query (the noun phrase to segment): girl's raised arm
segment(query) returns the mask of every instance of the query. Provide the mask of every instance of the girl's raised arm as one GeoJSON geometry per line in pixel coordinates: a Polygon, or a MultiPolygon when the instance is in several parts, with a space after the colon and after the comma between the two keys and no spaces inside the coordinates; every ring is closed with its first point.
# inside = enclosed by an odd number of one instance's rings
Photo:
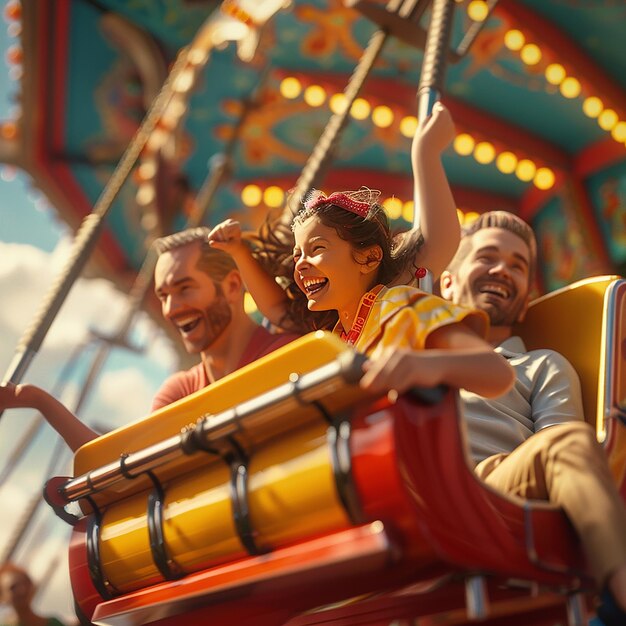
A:
{"type": "Polygon", "coordinates": [[[231,255],[236,263],[246,286],[262,314],[275,326],[280,326],[288,309],[288,300],[285,292],[265,270],[254,257],[250,248],[242,238],[241,226],[239,222],[231,219],[227,219],[212,229],[208,236],[210,246],[224,251],[231,255]]]}
{"type": "MultiPolygon", "coordinates": [[[[424,121],[420,122],[412,143],[411,155],[414,185],[414,217],[412,230],[404,234],[405,240],[416,246],[420,231],[423,237],[423,243],[416,253],[414,265],[425,267],[437,278],[446,267],[455,254],[460,241],[460,228],[456,210],[456,205],[441,160],[441,154],[454,137],[454,126],[451,115],[446,107],[439,102],[434,105],[432,115],[424,121]]],[[[394,281],[395,284],[408,284],[413,281],[413,276],[407,273],[394,281]]]]}

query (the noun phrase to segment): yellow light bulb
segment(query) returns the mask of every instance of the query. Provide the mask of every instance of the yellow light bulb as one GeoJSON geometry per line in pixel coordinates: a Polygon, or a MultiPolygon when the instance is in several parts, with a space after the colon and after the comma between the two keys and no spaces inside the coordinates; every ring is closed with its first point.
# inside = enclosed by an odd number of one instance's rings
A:
{"type": "Polygon", "coordinates": [[[383,201],[383,206],[387,213],[390,219],[398,219],[402,215],[403,205],[402,201],[398,198],[394,197],[390,197],[383,201]]]}
{"type": "Polygon", "coordinates": [[[541,60],[542,56],[541,49],[535,44],[531,43],[524,46],[523,47],[520,52],[520,57],[524,63],[530,66],[536,65],[541,60]]]}
{"type": "Polygon", "coordinates": [[[534,162],[528,159],[523,159],[518,162],[515,172],[516,175],[521,181],[526,182],[533,180],[536,172],[536,166],[534,162]]]}
{"type": "Polygon", "coordinates": [[[401,120],[400,125],[400,131],[405,137],[412,138],[415,134],[418,124],[418,119],[414,116],[406,116],[401,120]]]}
{"type": "Polygon", "coordinates": [[[585,99],[582,106],[583,107],[583,111],[588,117],[593,118],[597,117],[602,111],[604,107],[603,103],[599,98],[594,96],[590,96],[585,99]]]}
{"type": "Polygon", "coordinates": [[[268,186],[263,193],[263,200],[265,205],[269,207],[274,208],[281,206],[284,198],[284,192],[280,187],[276,186],[268,186]]]}
{"type": "Polygon", "coordinates": [[[560,91],[563,96],[570,99],[576,98],[581,92],[581,84],[576,78],[572,77],[566,77],[560,85],[560,91]]]}
{"type": "Polygon", "coordinates": [[[475,144],[474,138],[470,135],[466,133],[463,133],[456,136],[454,142],[454,150],[460,155],[465,156],[469,155],[473,152],[475,144]]]}
{"type": "Polygon", "coordinates": [[[525,37],[522,32],[516,29],[512,29],[507,32],[504,37],[504,41],[505,45],[508,49],[513,51],[517,51],[521,50],[525,43],[525,37]]]}
{"type": "Polygon", "coordinates": [[[402,211],[402,218],[407,222],[412,223],[414,216],[414,200],[409,200],[403,204],[402,211]]]}
{"type": "Polygon", "coordinates": [[[145,183],[140,185],[137,191],[136,196],[136,200],[139,205],[144,206],[150,204],[155,200],[156,194],[155,189],[153,184],[149,183],[145,183]]]}
{"type": "Polygon", "coordinates": [[[291,99],[297,98],[301,94],[302,88],[300,81],[294,77],[286,77],[281,81],[279,89],[281,94],[284,98],[291,99]]]}
{"type": "Polygon", "coordinates": [[[623,142],[626,141],[626,122],[620,120],[613,128],[611,131],[611,134],[614,139],[619,142],[623,142]]]}
{"type": "Polygon", "coordinates": [[[545,70],[545,75],[546,79],[550,84],[554,85],[558,85],[564,80],[566,76],[566,72],[563,66],[557,63],[554,63],[547,66],[545,70]]]}
{"type": "Polygon", "coordinates": [[[496,166],[498,170],[504,174],[510,174],[514,172],[518,162],[517,156],[513,153],[509,151],[506,151],[499,154],[496,159],[496,166]]]}
{"type": "Polygon", "coordinates": [[[604,109],[600,114],[598,118],[598,123],[601,128],[606,131],[611,131],[616,124],[619,120],[617,113],[611,109],[604,109]]]}
{"type": "Polygon", "coordinates": [[[386,128],[390,126],[393,122],[394,116],[393,111],[389,107],[384,105],[381,105],[374,108],[372,112],[372,120],[375,125],[381,128],[386,128]]]}
{"type": "Polygon", "coordinates": [[[481,142],[476,145],[474,152],[474,157],[477,162],[483,164],[487,164],[493,161],[495,157],[496,152],[494,147],[491,143],[487,142],[481,142]]]}
{"type": "Polygon", "coordinates": [[[555,181],[555,176],[553,171],[549,168],[545,167],[540,167],[542,168],[537,169],[533,182],[536,187],[541,190],[548,190],[554,185],[555,181]]]}
{"type": "Polygon", "coordinates": [[[241,195],[241,199],[244,205],[250,207],[258,206],[262,199],[262,193],[260,188],[257,185],[251,184],[246,186],[242,190],[241,195]]]}
{"type": "Polygon", "coordinates": [[[363,98],[356,98],[350,110],[350,115],[355,119],[359,120],[363,120],[367,118],[370,113],[371,107],[368,101],[363,98]]]}
{"type": "Polygon", "coordinates": [[[344,113],[347,105],[347,100],[346,96],[342,93],[337,93],[332,96],[329,101],[329,106],[332,112],[336,114],[344,113]]]}
{"type": "Polygon", "coordinates": [[[305,89],[304,94],[304,99],[306,103],[310,106],[315,107],[321,106],[325,102],[326,98],[326,92],[322,86],[316,85],[311,85],[305,89]]]}
{"type": "Polygon", "coordinates": [[[489,11],[487,4],[484,0],[472,0],[468,5],[467,9],[467,13],[470,18],[471,19],[476,22],[481,22],[485,20],[488,15],[489,11]]]}
{"type": "Polygon", "coordinates": [[[150,161],[145,161],[139,166],[138,171],[139,177],[143,180],[147,180],[151,178],[156,174],[157,170],[157,163],[153,160],[148,160],[150,161]]]}

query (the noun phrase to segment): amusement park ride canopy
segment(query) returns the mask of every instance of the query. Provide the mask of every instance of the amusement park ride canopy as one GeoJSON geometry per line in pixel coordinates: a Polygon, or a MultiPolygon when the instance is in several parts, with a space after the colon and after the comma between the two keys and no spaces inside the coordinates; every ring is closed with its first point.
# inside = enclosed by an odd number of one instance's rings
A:
{"type": "MultiPolygon", "coordinates": [[[[173,98],[160,115],[128,179],[116,197],[96,247],[96,268],[125,285],[139,269],[151,239],[186,225],[203,192],[206,225],[232,216],[251,229],[258,227],[270,207],[282,206],[332,114],[346,104],[341,95],[378,25],[373,20],[387,7],[384,1],[311,0],[248,2],[205,0],[64,0],[45,2],[21,2],[21,118],[3,125],[0,159],[26,168],[69,224],[76,227],[92,209],[172,67],[178,51],[189,43],[208,16],[220,16],[234,32],[184,68],[172,86],[173,98]],[[227,41],[247,27],[261,35],[257,43],[252,36],[238,46],[227,41]]],[[[500,208],[518,213],[533,225],[539,238],[541,288],[550,290],[592,273],[624,273],[626,266],[626,50],[623,35],[626,6],[619,0],[505,0],[485,2],[456,1],[443,99],[454,115],[458,136],[443,158],[459,209],[465,214],[500,208]],[[457,49],[467,31],[476,27],[491,9],[469,51],[457,49]]],[[[364,83],[331,158],[313,182],[327,191],[365,186],[381,189],[390,215],[399,229],[412,221],[409,147],[417,116],[416,91],[422,65],[424,34],[431,11],[415,0],[416,14],[400,28],[394,27],[364,83]]]]}
{"type": "MultiPolygon", "coordinates": [[[[443,158],[463,222],[484,211],[501,208],[516,212],[532,224],[539,241],[540,288],[548,292],[590,275],[626,273],[626,49],[622,35],[626,6],[621,0],[462,0],[455,2],[418,0],[72,0],[12,2],[6,4],[5,19],[21,23],[20,47],[9,50],[8,61],[21,66],[20,117],[0,125],[0,161],[25,168],[70,225],[79,227],[74,253],[83,245],[78,273],[95,246],[92,268],[126,286],[136,277],[153,239],[193,223],[212,225],[230,216],[254,231],[272,208],[281,211],[295,186],[295,197],[311,185],[328,191],[366,187],[379,189],[395,228],[406,228],[414,221],[409,146],[425,99],[415,100],[418,84],[424,87],[436,8],[454,6],[446,71],[439,71],[441,97],[454,116],[458,135],[443,158]]],[[[433,575],[430,551],[470,577],[482,571],[566,591],[570,610],[592,586],[578,560],[577,541],[560,509],[509,500],[481,486],[466,462],[452,392],[443,397],[444,409],[408,393],[397,404],[385,397],[385,440],[368,412],[354,418],[350,429],[342,428],[344,393],[363,395],[344,374],[339,340],[309,335],[285,351],[234,375],[152,416],[163,432],[136,423],[85,445],[75,458],[75,479],[56,478],[47,487],[48,500],[62,517],[65,503],[87,497],[92,509],[77,521],[70,556],[73,589],[82,613],[104,624],[140,623],[162,618],[165,626],[191,611],[199,624],[198,588],[210,602],[219,595],[220,576],[230,577],[229,562],[187,554],[185,541],[177,558],[189,558],[182,581],[164,535],[162,482],[174,480],[169,470],[185,468],[182,481],[195,480],[186,457],[213,471],[205,454],[233,442],[227,427],[248,428],[262,476],[264,445],[279,457],[283,452],[276,434],[300,437],[299,425],[274,410],[293,401],[314,442],[326,436],[333,455],[321,454],[323,473],[342,487],[340,504],[329,486],[329,535],[345,533],[339,545],[365,546],[366,564],[352,563],[354,594],[376,588],[364,564],[403,585],[413,580],[415,562],[422,562],[424,579],[433,575]],[[144,493],[137,500],[138,520],[147,519],[149,546],[136,552],[110,541],[118,521],[125,525],[128,500],[118,501],[117,482],[134,498],[136,489],[152,489],[146,517],[144,493]],[[397,511],[402,559],[377,521],[397,511]],[[141,580],[118,555],[149,559],[141,580]],[[401,475],[397,494],[376,477],[386,462],[393,481],[401,475]],[[474,506],[472,516],[450,515],[450,501],[474,506]],[[307,361],[314,370],[294,379],[292,363],[307,361]],[[350,485],[354,475],[367,509],[360,511],[350,485]],[[318,401],[339,403],[335,420],[318,401]],[[175,452],[175,464],[157,472],[153,452],[163,466],[175,452]],[[341,466],[340,455],[353,455],[348,470],[341,466]],[[426,404],[418,420],[411,404],[426,404]],[[215,407],[195,407],[213,396],[215,407]],[[321,363],[324,350],[333,356],[330,364],[321,363]],[[389,458],[380,462],[381,440],[389,458]],[[119,457],[120,444],[134,448],[119,457]],[[387,568],[393,555],[402,566],[387,568]],[[195,430],[186,426],[202,413],[195,430]],[[242,394],[233,409],[231,395],[242,394]]],[[[604,342],[597,364],[583,372],[587,408],[597,409],[611,468],[617,467],[623,495],[623,424],[602,414],[606,406],[623,408],[624,281],[611,276],[587,281],[538,301],[558,312],[527,322],[528,346],[539,327],[541,346],[564,339],[564,352],[577,366],[604,342]],[[587,325],[582,340],[568,341],[582,323],[587,325]],[[614,371],[610,394],[598,385],[614,371]]],[[[265,614],[283,610],[291,616],[336,598],[340,568],[331,573],[323,537],[306,570],[296,540],[317,546],[319,499],[309,492],[311,511],[299,510],[306,533],[296,537],[297,524],[285,525],[285,536],[269,537],[267,553],[248,527],[247,494],[247,450],[236,446],[222,457],[230,463],[227,501],[232,498],[237,537],[250,539],[245,558],[234,554],[253,603],[243,608],[259,622],[256,603],[276,581],[269,565],[290,561],[278,583],[291,590],[290,606],[264,606],[265,614]],[[310,571],[318,572],[320,586],[310,584],[310,571]],[[291,576],[289,566],[305,576],[291,576]]],[[[228,582],[214,621],[241,605],[228,582]]],[[[7,380],[19,380],[41,336],[22,352],[7,380]]],[[[372,599],[367,609],[395,615],[399,597],[372,599]]],[[[357,608],[338,606],[334,623],[361,623],[357,608]]],[[[325,615],[303,615],[293,624],[322,624],[325,615]]],[[[283,513],[272,505],[266,521],[270,530],[283,513]]],[[[197,519],[201,532],[213,529],[203,512],[197,519]]],[[[509,612],[526,611],[526,595],[509,612]]],[[[294,493],[306,492],[295,474],[294,493]]],[[[593,424],[596,410],[585,411],[593,424]]]]}

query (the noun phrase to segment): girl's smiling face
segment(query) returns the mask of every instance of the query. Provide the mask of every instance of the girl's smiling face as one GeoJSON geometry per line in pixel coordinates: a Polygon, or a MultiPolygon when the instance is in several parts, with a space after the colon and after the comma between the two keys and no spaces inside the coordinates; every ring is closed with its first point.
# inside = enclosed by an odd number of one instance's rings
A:
{"type": "Polygon", "coordinates": [[[293,253],[294,265],[294,281],[307,297],[309,310],[315,311],[336,310],[344,327],[349,328],[355,315],[361,298],[370,288],[378,262],[372,260],[370,251],[356,251],[351,244],[340,237],[334,228],[324,225],[316,215],[295,224],[294,229],[295,244],[293,253]]]}

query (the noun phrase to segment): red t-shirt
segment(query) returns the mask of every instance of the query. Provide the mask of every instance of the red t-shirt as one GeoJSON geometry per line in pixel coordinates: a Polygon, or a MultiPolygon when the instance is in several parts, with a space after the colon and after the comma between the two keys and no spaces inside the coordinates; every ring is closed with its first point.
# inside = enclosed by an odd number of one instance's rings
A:
{"type": "MultiPolygon", "coordinates": [[[[199,363],[188,370],[175,373],[165,381],[154,397],[151,410],[154,411],[189,395],[209,385],[210,383],[203,364],[199,363]]],[[[238,369],[248,364],[286,344],[298,338],[298,334],[286,333],[273,334],[260,325],[254,333],[239,362],[237,368],[238,369]]]]}

